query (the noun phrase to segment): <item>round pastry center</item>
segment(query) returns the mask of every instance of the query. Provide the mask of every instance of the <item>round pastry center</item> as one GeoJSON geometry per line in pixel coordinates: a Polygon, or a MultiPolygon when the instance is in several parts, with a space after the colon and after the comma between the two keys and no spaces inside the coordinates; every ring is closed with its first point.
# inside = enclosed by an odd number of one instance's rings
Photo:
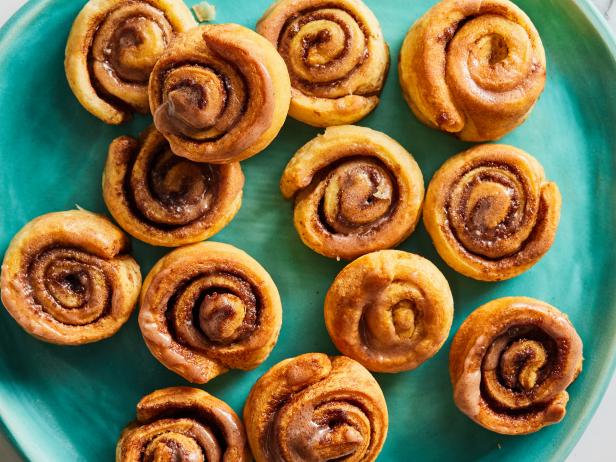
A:
{"type": "Polygon", "coordinates": [[[482,392],[488,401],[510,410],[523,409],[538,403],[546,402],[550,398],[554,396],[554,387],[563,366],[563,352],[557,342],[534,323],[527,325],[519,325],[512,327],[492,342],[486,352],[482,366],[482,392]]]}
{"type": "Polygon", "coordinates": [[[109,305],[111,294],[111,288],[109,284],[106,261],[74,249],[55,248],[38,255],[29,268],[29,277],[33,291],[32,295],[43,310],[59,322],[70,325],[85,325],[95,321],[104,314],[109,305]]]}
{"type": "Polygon", "coordinates": [[[523,27],[507,18],[497,15],[484,15],[467,22],[455,35],[450,45],[450,55],[462,63],[466,54],[467,58],[465,74],[469,73],[473,80],[481,89],[491,92],[500,93],[513,90],[527,78],[531,68],[533,52],[532,43],[527,32],[523,27]]]}
{"type": "Polygon", "coordinates": [[[160,181],[155,182],[155,189],[159,196],[163,198],[168,197],[175,203],[179,201],[192,204],[198,203],[203,197],[207,190],[208,182],[200,168],[191,162],[185,161],[179,161],[163,172],[160,181]]]}
{"type": "Polygon", "coordinates": [[[476,234],[490,230],[494,232],[499,225],[505,222],[511,208],[514,191],[506,185],[492,182],[484,182],[478,184],[470,193],[466,206],[466,212],[470,219],[471,225],[476,234]]]}
{"type": "Polygon", "coordinates": [[[395,305],[392,309],[392,320],[397,336],[403,339],[409,339],[412,337],[415,330],[415,320],[414,303],[409,300],[402,300],[395,305]]]}
{"type": "Polygon", "coordinates": [[[205,129],[213,126],[223,108],[224,102],[222,96],[223,89],[218,80],[219,86],[214,82],[203,82],[203,79],[198,79],[202,82],[195,80],[188,81],[169,92],[167,96],[169,115],[175,117],[185,124],[197,129],[205,129]],[[211,88],[212,85],[219,88],[211,88]]]}
{"type": "Polygon", "coordinates": [[[321,436],[319,440],[315,442],[313,449],[316,456],[315,460],[324,461],[336,460],[354,454],[363,441],[362,435],[353,427],[347,424],[329,427],[325,430],[326,434],[321,436]]]}
{"type": "Polygon", "coordinates": [[[245,318],[246,313],[246,309],[242,300],[234,294],[214,292],[205,296],[199,308],[199,325],[202,331],[211,341],[222,342],[227,342],[232,341],[236,338],[245,318]]]}
{"type": "Polygon", "coordinates": [[[105,51],[111,58],[113,66],[117,73],[123,80],[139,82],[147,81],[152,70],[158,58],[166,48],[166,37],[163,31],[157,23],[141,16],[126,20],[114,33],[111,44],[105,51]]]}
{"type": "Polygon", "coordinates": [[[504,38],[498,34],[490,34],[483,37],[478,44],[479,50],[479,54],[485,57],[486,61],[493,66],[501,62],[506,59],[509,53],[509,48],[504,38]]]}
{"type": "Polygon", "coordinates": [[[156,437],[147,445],[144,456],[144,462],[205,462],[204,455],[198,443],[193,439],[180,433],[174,432],[168,432],[156,437]]]}
{"type": "Polygon", "coordinates": [[[345,46],[344,31],[336,24],[330,29],[321,29],[311,36],[305,36],[304,44],[310,44],[306,59],[307,63],[311,66],[324,65],[328,63],[332,58],[337,56],[344,50],[345,46]]]}
{"type": "Polygon", "coordinates": [[[310,93],[319,92],[314,86],[329,84],[343,80],[361,63],[365,56],[365,35],[354,17],[342,10],[326,8],[299,16],[290,22],[281,36],[279,50],[286,62],[292,79],[298,79],[303,89],[310,93]]]}
{"type": "Polygon", "coordinates": [[[502,379],[510,389],[521,388],[526,391],[530,391],[538,384],[540,371],[547,364],[547,354],[544,347],[540,342],[533,340],[522,339],[512,343],[509,347],[502,355],[500,363],[500,373],[502,379]]]}
{"type": "Polygon", "coordinates": [[[246,99],[245,85],[241,77],[232,72],[232,68],[227,69],[228,75],[208,67],[197,65],[186,65],[171,70],[165,77],[162,102],[154,114],[157,128],[162,132],[200,140],[215,139],[223,135],[235,125],[241,117],[245,109],[246,99]]]}
{"type": "Polygon", "coordinates": [[[328,225],[336,231],[344,234],[350,232],[349,228],[363,226],[376,222],[386,216],[389,212],[393,203],[394,189],[393,181],[382,167],[373,162],[353,161],[344,164],[337,168],[331,175],[327,184],[323,200],[323,211],[328,225]]]}
{"type": "Polygon", "coordinates": [[[451,199],[447,207],[451,226],[457,238],[466,250],[475,254],[494,259],[503,258],[516,252],[521,248],[533,229],[537,214],[538,195],[528,179],[507,165],[493,165],[488,164],[475,167],[464,174],[454,186],[450,195],[451,199]]]}
{"type": "Polygon", "coordinates": [[[81,270],[78,264],[71,262],[67,262],[64,264],[50,267],[47,273],[48,281],[47,287],[52,297],[61,304],[64,308],[73,309],[81,307],[87,300],[89,281],[87,273],[81,270]]]}
{"type": "Polygon", "coordinates": [[[183,226],[189,225],[196,220],[205,218],[215,204],[219,182],[219,169],[215,166],[193,162],[176,156],[169,149],[148,150],[143,155],[139,155],[131,169],[130,178],[130,188],[126,192],[127,196],[131,195],[137,208],[146,219],[155,225],[183,226]]]}
{"type": "Polygon", "coordinates": [[[340,401],[331,401],[315,409],[308,437],[308,444],[304,456],[304,460],[323,461],[339,460],[349,456],[363,454],[369,442],[363,437],[370,434],[370,423],[363,411],[348,402],[340,401]]]}

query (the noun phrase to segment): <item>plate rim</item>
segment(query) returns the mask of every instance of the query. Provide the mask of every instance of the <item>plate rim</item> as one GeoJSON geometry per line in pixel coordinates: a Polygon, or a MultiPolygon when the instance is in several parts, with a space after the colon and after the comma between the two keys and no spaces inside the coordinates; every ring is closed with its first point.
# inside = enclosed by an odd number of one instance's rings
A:
{"type": "MultiPolygon", "coordinates": [[[[554,461],[564,461],[570,454],[588,427],[603,399],[606,391],[616,370],[616,333],[606,351],[606,360],[598,366],[597,377],[589,394],[586,395],[581,412],[581,417],[576,422],[572,430],[559,444],[549,460],[554,461]]],[[[11,37],[20,30],[19,26],[20,22],[30,22],[46,6],[56,0],[27,0],[0,28],[0,59],[4,53],[6,48],[13,40],[19,37],[11,37]]],[[[616,63],[616,32],[612,31],[605,17],[592,2],[592,0],[570,0],[591,24],[594,30],[599,36],[611,55],[612,61],[616,63]]],[[[0,407],[0,430],[24,462],[30,460],[25,449],[25,444],[20,443],[10,428],[4,411],[0,407]]]]}

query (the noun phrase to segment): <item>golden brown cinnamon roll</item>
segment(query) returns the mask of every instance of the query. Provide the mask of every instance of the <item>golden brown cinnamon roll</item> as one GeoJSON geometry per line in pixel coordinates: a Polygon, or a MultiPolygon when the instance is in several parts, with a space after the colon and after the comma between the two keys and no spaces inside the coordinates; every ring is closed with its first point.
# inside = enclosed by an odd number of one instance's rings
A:
{"type": "Polygon", "coordinates": [[[182,0],[90,0],[81,11],[73,25],[66,48],[65,69],[70,87],[82,105],[91,113],[108,124],[120,124],[129,118],[132,112],[149,113],[148,82],[154,65],[175,34],[197,26],[193,16],[182,0]]]}
{"type": "Polygon", "coordinates": [[[560,422],[564,417],[569,396],[565,389],[578,377],[582,367],[582,342],[567,316],[548,304],[531,298],[519,297],[508,297],[492,301],[474,311],[464,322],[454,338],[450,353],[450,372],[454,390],[454,398],[458,407],[473,420],[487,429],[504,434],[525,434],[537,431],[545,426],[560,422]]]}
{"type": "Polygon", "coordinates": [[[351,259],[363,254],[396,246],[413,232],[419,218],[424,195],[423,175],[413,157],[396,141],[384,134],[367,128],[354,126],[330,127],[325,132],[309,142],[297,152],[286,167],[281,180],[281,192],[286,199],[295,198],[294,223],[304,243],[317,252],[327,257],[351,259]]]}
{"type": "Polygon", "coordinates": [[[298,120],[317,127],[324,127],[354,123],[365,117],[377,106],[389,65],[389,51],[377,19],[369,8],[359,0],[276,0],[257,24],[257,31],[275,45],[286,62],[292,82],[292,98],[289,114],[298,120]]]}
{"type": "Polygon", "coordinates": [[[125,234],[104,217],[88,212],[78,210],[45,214],[31,221],[18,232],[7,249],[2,266],[1,283],[2,302],[10,314],[29,334],[47,342],[65,345],[76,345],[94,342],[112,336],[129,318],[136,304],[141,284],[141,276],[138,264],[129,254],[129,240],[125,234]]]}
{"type": "Polygon", "coordinates": [[[118,138],[111,144],[103,178],[103,195],[110,212],[123,229],[135,237],[152,245],[175,246],[202,241],[217,233],[231,221],[241,206],[244,177],[239,163],[220,165],[197,163],[174,155],[164,137],[153,127],[144,132],[141,142],[126,136],[118,138]]]}
{"type": "Polygon", "coordinates": [[[326,295],[325,304],[325,318],[327,329],[336,347],[344,354],[356,360],[370,370],[378,372],[397,372],[414,369],[437,353],[447,339],[453,319],[453,298],[447,281],[435,265],[420,256],[401,251],[385,250],[362,256],[348,265],[338,274],[326,295]]]}
{"type": "Polygon", "coordinates": [[[376,460],[385,440],[388,427],[388,414],[385,400],[379,385],[369,372],[358,363],[344,356],[332,357],[318,353],[309,353],[280,362],[263,375],[252,388],[244,409],[244,420],[251,449],[257,462],[283,461],[288,462],[310,461],[315,462],[339,460],[368,462],[376,460]]]}
{"type": "Polygon", "coordinates": [[[196,383],[204,383],[232,368],[246,370],[254,368],[266,359],[277,340],[281,324],[281,303],[277,288],[269,275],[261,265],[244,252],[227,244],[208,242],[183,247],[172,251],[158,262],[145,279],[141,296],[139,323],[143,336],[150,351],[161,363],[187,380],[196,383]]]}
{"type": "Polygon", "coordinates": [[[141,399],[137,406],[137,420],[123,431],[116,448],[116,462],[164,461],[189,462],[223,461],[228,462],[247,462],[251,460],[243,426],[238,416],[227,404],[202,390],[186,387],[173,387],[155,391],[141,399]]]}
{"type": "Polygon", "coordinates": [[[546,77],[545,53],[538,33],[528,16],[518,7],[508,0],[442,0],[415,23],[408,33],[401,49],[399,63],[400,82],[407,102],[419,120],[429,126],[453,134],[466,141],[485,141],[499,139],[519,125],[526,119],[544,89],[546,77]]]}
{"type": "Polygon", "coordinates": [[[163,54],[153,70],[149,86],[150,106],[157,129],[168,139],[174,153],[198,162],[225,163],[243,160],[260,152],[267,147],[279,132],[287,116],[290,97],[290,81],[284,62],[273,46],[257,33],[236,24],[204,25],[179,35],[163,54]]]}
{"type": "Polygon", "coordinates": [[[554,240],[560,218],[561,196],[556,184],[545,180],[543,168],[536,159],[523,151],[507,145],[481,145],[470,149],[451,158],[438,170],[429,184],[424,210],[424,223],[439,253],[446,263],[458,272],[475,279],[487,281],[505,280],[517,276],[532,267],[550,248],[554,240]]]}

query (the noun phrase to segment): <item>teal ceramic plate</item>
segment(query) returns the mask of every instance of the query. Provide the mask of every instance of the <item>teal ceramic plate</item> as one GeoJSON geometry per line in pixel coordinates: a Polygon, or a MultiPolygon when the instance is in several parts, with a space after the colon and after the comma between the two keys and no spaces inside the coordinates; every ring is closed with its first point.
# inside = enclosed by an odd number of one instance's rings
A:
{"type": "MultiPolygon", "coordinates": [[[[562,220],[554,247],[538,265],[518,278],[502,283],[478,283],[454,273],[439,259],[422,225],[401,247],[432,259],[449,279],[456,300],[454,331],[473,309],[497,296],[524,295],[543,299],[568,313],[584,341],[586,359],[583,373],[570,388],[571,400],[564,422],[526,437],[505,437],[485,431],[458,412],[452,400],[448,372],[448,342],[434,359],[414,371],[395,375],[377,375],[390,407],[390,430],[381,461],[563,460],[581,435],[600,400],[612,372],[616,349],[616,298],[613,271],[616,260],[616,209],[614,201],[616,190],[616,44],[596,10],[585,0],[518,0],[542,34],[549,65],[547,89],[527,122],[503,140],[535,155],[543,163],[548,177],[559,184],[564,200],[562,220]]],[[[14,233],[29,220],[46,212],[82,207],[105,214],[100,181],[109,141],[121,134],[137,135],[149,122],[143,117],[121,127],[109,127],[88,114],[70,92],[63,71],[63,52],[69,29],[84,0],[32,0],[0,31],[0,249],[4,251],[14,233]]],[[[111,461],[114,456],[114,446],[122,427],[134,417],[134,408],[139,398],[157,388],[186,383],[167,370],[148,353],[134,317],[114,338],[84,347],[58,347],[28,337],[2,309],[0,313],[0,413],[7,431],[24,455],[34,461],[111,461]]],[[[285,358],[309,351],[336,353],[324,327],[322,307],[325,291],[344,263],[325,259],[303,246],[293,228],[291,204],[283,200],[277,187],[281,172],[293,152],[316,134],[317,130],[289,119],[281,134],[266,152],[243,163],[247,179],[244,204],[237,218],[214,239],[238,245],[255,257],[270,271],[278,286],[284,303],[284,320],[280,340],[267,361],[253,372],[229,372],[203,387],[240,411],[252,383],[272,365],[285,358]]],[[[396,67],[392,66],[379,108],[360,123],[385,132],[403,144],[416,157],[427,181],[445,160],[468,145],[418,124],[401,98],[396,67]]],[[[395,64],[407,28],[435,2],[431,0],[367,0],[382,25],[395,64]]],[[[253,27],[270,0],[211,0],[218,8],[217,22],[235,22],[253,27]]],[[[134,252],[145,274],[165,250],[134,242],[134,252]]]]}

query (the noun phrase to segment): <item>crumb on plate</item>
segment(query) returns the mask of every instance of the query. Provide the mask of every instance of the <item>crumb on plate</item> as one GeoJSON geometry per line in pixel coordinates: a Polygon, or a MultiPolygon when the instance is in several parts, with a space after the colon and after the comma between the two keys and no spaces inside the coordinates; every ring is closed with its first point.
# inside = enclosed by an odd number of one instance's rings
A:
{"type": "Polygon", "coordinates": [[[216,7],[205,1],[203,1],[192,7],[196,17],[199,22],[205,22],[214,20],[216,15],[216,7]]]}

